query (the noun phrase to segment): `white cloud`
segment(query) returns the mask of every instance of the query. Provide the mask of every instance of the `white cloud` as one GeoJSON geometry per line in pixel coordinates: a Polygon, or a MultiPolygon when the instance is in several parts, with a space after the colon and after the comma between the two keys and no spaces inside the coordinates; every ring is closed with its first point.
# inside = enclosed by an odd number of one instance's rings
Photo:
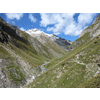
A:
{"type": "Polygon", "coordinates": [[[15,19],[19,20],[23,17],[23,13],[7,13],[4,15],[6,15],[8,19],[15,19]]]}
{"type": "Polygon", "coordinates": [[[22,26],[20,29],[20,30],[25,31],[26,31],[26,28],[25,30],[22,26]]]}
{"type": "Polygon", "coordinates": [[[83,13],[79,15],[78,18],[78,27],[83,28],[81,27],[86,27],[86,25],[92,22],[94,17],[95,17],[96,14],[94,13],[83,13]]]}
{"type": "Polygon", "coordinates": [[[34,23],[38,20],[35,18],[34,17],[32,14],[29,14],[29,19],[32,20],[30,21],[34,23]]]}
{"type": "Polygon", "coordinates": [[[75,14],[69,13],[63,13],[65,14],[61,13],[42,13],[40,14],[41,16],[42,21],[41,19],[40,24],[40,25],[46,27],[47,25],[54,24],[62,23],[63,19],[64,17],[64,20],[66,16],[70,18],[70,17],[74,15],[75,14]],[[68,15],[70,16],[67,16],[68,15]]]}
{"type": "Polygon", "coordinates": [[[65,35],[69,35],[76,36],[80,35],[80,34],[85,27],[87,27],[87,24],[90,24],[93,20],[93,18],[97,15],[94,13],[83,13],[78,16],[78,21],[76,22],[73,17],[74,17],[75,14],[73,13],[62,13],[56,14],[58,13],[54,14],[56,13],[51,14],[53,13],[48,14],[50,13],[41,13],[40,16],[41,14],[41,18],[40,25],[46,27],[47,27],[47,31],[51,31],[56,34],[64,33],[65,35]],[[49,26],[48,28],[48,25],[52,25],[52,27],[49,26]]]}

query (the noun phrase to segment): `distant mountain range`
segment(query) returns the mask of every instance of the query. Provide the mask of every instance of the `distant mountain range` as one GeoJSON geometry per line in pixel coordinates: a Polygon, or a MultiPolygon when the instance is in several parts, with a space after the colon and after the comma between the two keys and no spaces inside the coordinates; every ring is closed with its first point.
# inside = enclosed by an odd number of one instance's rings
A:
{"type": "Polygon", "coordinates": [[[30,29],[32,30],[27,30],[26,33],[27,33],[34,37],[35,38],[37,38],[41,43],[45,41],[45,38],[44,40],[40,37],[42,36],[43,37],[52,39],[52,40],[65,49],[67,50],[71,49],[68,47],[73,43],[69,40],[67,40],[57,36],[54,34],[48,34],[44,32],[37,29],[30,29]],[[41,39],[40,40],[40,38],[41,38],[41,39]]]}

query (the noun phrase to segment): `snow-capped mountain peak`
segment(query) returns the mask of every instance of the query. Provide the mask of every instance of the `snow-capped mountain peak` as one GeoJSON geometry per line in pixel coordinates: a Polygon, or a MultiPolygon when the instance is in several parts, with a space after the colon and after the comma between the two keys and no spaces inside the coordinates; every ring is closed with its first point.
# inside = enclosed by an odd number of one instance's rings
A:
{"type": "Polygon", "coordinates": [[[60,45],[61,46],[65,49],[69,49],[69,47],[72,42],[57,36],[53,33],[54,34],[48,34],[44,32],[37,29],[33,29],[25,31],[32,36],[38,39],[41,43],[45,44],[46,43],[45,39],[47,39],[51,41],[53,41],[60,45]],[[41,36],[42,36],[42,37],[41,38],[41,36]],[[43,37],[45,38],[42,38],[43,37]]]}
{"type": "Polygon", "coordinates": [[[32,30],[28,30],[25,32],[31,35],[31,36],[36,37],[44,34],[45,35],[46,35],[50,37],[51,35],[44,32],[37,29],[30,29],[32,30]]]}
{"type": "Polygon", "coordinates": [[[30,29],[32,30],[27,30],[26,32],[31,35],[36,34],[41,34],[43,32],[37,29],[30,29]]]}

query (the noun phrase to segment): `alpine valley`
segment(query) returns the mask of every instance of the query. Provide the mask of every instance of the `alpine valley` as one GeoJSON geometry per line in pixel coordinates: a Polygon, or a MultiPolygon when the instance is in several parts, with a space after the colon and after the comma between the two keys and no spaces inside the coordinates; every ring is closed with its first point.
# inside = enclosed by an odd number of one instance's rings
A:
{"type": "Polygon", "coordinates": [[[20,87],[27,88],[81,88],[96,88],[100,88],[100,15],[97,16],[97,17],[91,25],[83,30],[80,35],[78,39],[73,42],[69,40],[64,39],[55,35],[56,34],[49,34],[39,30],[35,28],[26,31],[22,31],[16,26],[14,26],[6,22],[1,18],[0,19],[0,88],[22,88],[20,87]]]}

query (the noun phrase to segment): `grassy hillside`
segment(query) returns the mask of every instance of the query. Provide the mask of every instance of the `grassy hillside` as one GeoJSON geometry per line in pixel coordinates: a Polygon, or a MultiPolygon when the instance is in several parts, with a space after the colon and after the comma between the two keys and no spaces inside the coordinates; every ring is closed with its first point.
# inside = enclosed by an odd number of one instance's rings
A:
{"type": "Polygon", "coordinates": [[[91,79],[90,80],[79,85],[79,88],[100,88],[100,74],[96,76],[91,79]]]}
{"type": "MultiPolygon", "coordinates": [[[[41,43],[36,38],[32,37],[28,34],[24,32],[19,30],[19,29],[15,29],[5,22],[5,21],[3,21],[3,19],[0,19],[0,25],[2,27],[3,26],[3,30],[4,32],[9,38],[8,38],[8,44],[7,45],[6,44],[4,45],[4,44],[1,44],[6,47],[7,46],[9,49],[13,50],[13,52],[14,52],[23,58],[23,59],[27,59],[28,61],[34,64],[35,67],[37,65],[37,66],[40,65],[41,62],[43,63],[45,61],[51,60],[51,59],[56,57],[54,53],[56,53],[56,55],[61,55],[58,57],[63,56],[66,53],[66,50],[63,49],[63,48],[60,48],[60,46],[57,45],[57,44],[55,44],[53,42],[50,44],[49,42],[48,46],[46,46],[41,43]],[[54,50],[55,52],[53,53],[53,52],[50,52],[50,50],[49,49],[51,49],[54,50]],[[51,45],[52,45],[52,48],[51,48],[51,45]],[[49,49],[48,49],[48,46],[49,46],[49,49]],[[59,47],[59,49],[57,47],[59,47]],[[32,60],[33,59],[33,60],[32,60]],[[32,60],[32,61],[31,60],[32,60]]],[[[1,34],[1,31],[0,31],[0,34],[1,34]]],[[[48,42],[48,41],[47,42],[48,42]]]]}
{"type": "MultiPolygon", "coordinates": [[[[99,67],[100,59],[100,35],[92,39],[89,39],[89,41],[84,41],[86,42],[82,43],[77,47],[69,53],[61,58],[52,61],[45,67],[50,69],[42,75],[40,76],[35,80],[27,86],[26,87],[44,87],[55,88],[53,87],[60,88],[66,88],[64,87],[71,88],[80,87],[81,84],[88,81],[93,78],[93,77],[98,75],[98,73],[100,66],[99,67]]],[[[83,38],[80,38],[84,40],[85,35],[83,38]]]]}
{"type": "Polygon", "coordinates": [[[7,85],[11,87],[20,87],[22,86],[30,88],[78,88],[82,88],[86,87],[87,88],[95,87],[100,87],[100,46],[99,21],[99,16],[98,16],[91,26],[87,27],[81,34],[81,38],[80,36],[75,42],[74,41],[70,47],[72,50],[69,52],[66,51],[58,45],[45,36],[41,36],[37,39],[24,32],[17,29],[13,28],[3,21],[0,21],[0,25],[4,27],[3,28],[4,33],[3,34],[1,29],[0,33],[0,63],[1,67],[0,69],[1,77],[3,77],[4,78],[0,80],[4,83],[2,87],[7,87],[7,85]],[[33,82],[32,76],[36,77],[34,81],[33,82]],[[43,68],[47,70],[47,71],[42,72],[43,68]],[[42,64],[47,61],[49,62],[42,65],[42,64]],[[7,82],[5,83],[4,81],[6,78],[7,82]],[[43,41],[43,43],[40,42],[43,41]],[[9,85],[12,84],[11,86],[9,85]]]}
{"type": "Polygon", "coordinates": [[[81,33],[79,38],[72,43],[70,47],[72,49],[76,48],[77,46],[86,42],[89,41],[95,37],[99,35],[100,31],[99,28],[100,30],[100,15],[98,15],[97,18],[95,18],[94,22],[88,27],[84,29],[81,33]]]}
{"type": "Polygon", "coordinates": [[[39,42],[36,38],[32,37],[28,34],[26,32],[20,31],[17,27],[17,29],[7,23],[2,19],[0,17],[0,28],[1,26],[0,33],[0,68],[1,77],[3,77],[3,79],[1,81],[3,81],[3,85],[0,87],[19,87],[24,85],[31,79],[33,75],[36,76],[40,73],[38,69],[38,67],[42,64],[47,61],[49,61],[55,58],[60,57],[67,53],[68,52],[56,44],[52,45],[52,44],[54,43],[50,44],[49,44],[49,48],[46,46],[39,42]],[[48,49],[51,49],[55,52],[50,52],[50,50],[48,49]],[[4,81],[5,79],[7,80],[6,82],[4,81]],[[50,46],[51,45],[53,46],[52,47],[52,48],[50,46]],[[59,51],[58,49],[57,47],[59,47],[59,51]],[[56,56],[55,54],[56,52],[56,56]]]}

